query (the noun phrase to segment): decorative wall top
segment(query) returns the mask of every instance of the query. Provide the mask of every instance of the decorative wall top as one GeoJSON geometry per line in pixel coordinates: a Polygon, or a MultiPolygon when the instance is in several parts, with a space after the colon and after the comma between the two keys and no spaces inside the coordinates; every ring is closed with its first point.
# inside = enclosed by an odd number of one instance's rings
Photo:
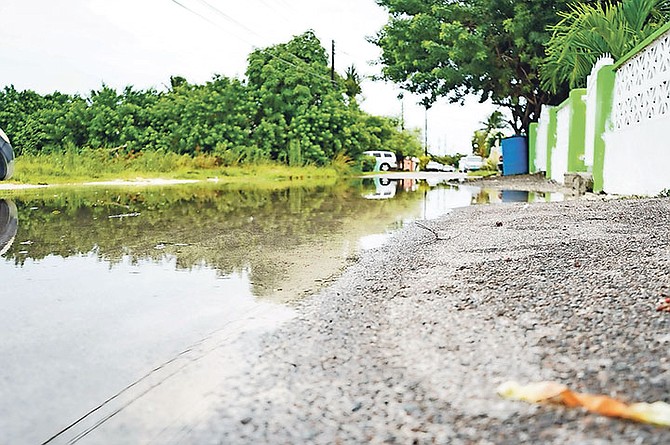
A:
{"type": "Polygon", "coordinates": [[[616,73],[613,108],[612,113],[612,124],[615,131],[624,129],[668,114],[670,110],[670,30],[661,36],[642,51],[620,66],[616,73]]]}
{"type": "Polygon", "coordinates": [[[605,66],[613,65],[614,61],[609,53],[605,53],[597,60],[592,69],[591,72],[587,78],[587,90],[590,92],[595,90],[595,85],[598,71],[605,66]]]}

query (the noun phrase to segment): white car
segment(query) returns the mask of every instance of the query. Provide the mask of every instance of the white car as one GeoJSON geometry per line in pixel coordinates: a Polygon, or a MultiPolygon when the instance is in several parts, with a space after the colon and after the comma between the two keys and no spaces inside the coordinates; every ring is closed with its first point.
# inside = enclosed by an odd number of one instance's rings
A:
{"type": "Polygon", "coordinates": [[[469,155],[464,157],[459,160],[459,171],[463,172],[467,172],[473,170],[478,170],[482,168],[484,162],[482,157],[477,155],[469,155]]]}
{"type": "Polygon", "coordinates": [[[389,151],[366,151],[362,153],[368,156],[372,156],[376,158],[376,164],[374,170],[377,171],[388,171],[392,169],[396,169],[398,168],[396,157],[394,153],[389,151]]]}
{"type": "Polygon", "coordinates": [[[455,171],[454,167],[450,165],[446,165],[439,163],[435,161],[429,161],[426,166],[424,170],[429,171],[454,172],[455,171]]]}

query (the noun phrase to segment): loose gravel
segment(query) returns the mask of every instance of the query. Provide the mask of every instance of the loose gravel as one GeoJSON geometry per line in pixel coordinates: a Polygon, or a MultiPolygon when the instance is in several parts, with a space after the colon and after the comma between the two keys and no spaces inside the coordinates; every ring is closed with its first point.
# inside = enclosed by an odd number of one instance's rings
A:
{"type": "Polygon", "coordinates": [[[300,306],[299,316],[263,339],[258,353],[248,358],[247,372],[224,381],[220,405],[206,422],[190,433],[187,443],[212,444],[338,444],[381,443],[418,444],[670,444],[670,429],[589,414],[582,410],[503,400],[496,395],[496,386],[511,379],[522,383],[555,379],[578,391],[610,395],[629,402],[662,400],[670,403],[670,314],[655,310],[663,295],[670,295],[670,199],[604,201],[599,199],[554,203],[501,205],[460,209],[441,220],[417,223],[400,232],[385,248],[365,253],[337,282],[300,306]]]}

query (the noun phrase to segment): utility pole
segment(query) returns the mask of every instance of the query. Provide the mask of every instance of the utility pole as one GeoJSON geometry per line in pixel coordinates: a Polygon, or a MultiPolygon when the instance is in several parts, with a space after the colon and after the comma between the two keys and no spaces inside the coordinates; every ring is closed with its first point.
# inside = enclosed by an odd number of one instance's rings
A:
{"type": "Polygon", "coordinates": [[[331,80],[334,84],[335,82],[335,42],[333,39],[331,42],[331,80]]]}

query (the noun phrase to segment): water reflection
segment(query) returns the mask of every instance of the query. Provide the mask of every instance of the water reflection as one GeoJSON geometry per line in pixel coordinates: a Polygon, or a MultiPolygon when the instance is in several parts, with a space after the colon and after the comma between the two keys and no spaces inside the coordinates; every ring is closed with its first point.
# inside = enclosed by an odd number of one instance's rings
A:
{"type": "Polygon", "coordinates": [[[471,188],[472,194],[472,204],[478,204],[476,205],[487,204],[512,203],[552,202],[550,201],[563,201],[566,197],[561,193],[544,192],[521,190],[511,190],[471,188]]]}
{"type": "MultiPolygon", "coordinates": [[[[232,341],[241,329],[268,329],[292,315],[288,309],[267,302],[293,300],[313,291],[336,274],[362,249],[377,247],[388,241],[389,234],[414,220],[438,218],[454,208],[479,203],[494,203],[513,198],[540,199],[538,194],[520,194],[412,180],[395,181],[373,179],[347,184],[327,184],[304,187],[257,189],[198,185],[128,191],[124,189],[40,190],[14,196],[14,202],[0,199],[0,274],[1,278],[0,356],[7,358],[0,369],[0,429],[7,444],[40,443],[127,386],[143,392],[143,386],[134,386],[146,374],[194,349],[204,339],[232,341]]],[[[234,362],[228,349],[220,353],[224,360],[210,368],[216,375],[159,385],[167,401],[187,392],[200,400],[234,362]],[[193,380],[205,385],[195,392],[193,380]]],[[[160,416],[150,409],[148,418],[120,414],[114,419],[133,419],[160,432],[164,426],[155,422],[169,410],[161,408],[160,416]]],[[[123,443],[141,443],[134,428],[124,430],[131,438],[123,443]]],[[[99,443],[106,443],[120,431],[112,429],[99,443]]],[[[205,355],[182,357],[197,364],[205,355]]],[[[106,409],[119,408],[114,401],[106,409]]],[[[184,419],[179,411],[173,419],[184,419]]]]}
{"type": "Polygon", "coordinates": [[[13,244],[18,228],[17,208],[13,201],[10,200],[0,199],[0,256],[5,254],[13,244]]]}
{"type": "Polygon", "coordinates": [[[414,220],[438,218],[454,208],[477,204],[550,200],[549,195],[524,191],[490,190],[471,186],[435,185],[413,179],[397,180],[371,178],[356,183],[263,190],[194,186],[136,191],[114,190],[81,190],[53,192],[38,192],[15,198],[17,204],[4,200],[0,201],[0,248],[8,260],[19,266],[29,259],[39,260],[51,256],[67,257],[92,253],[99,259],[114,264],[127,257],[131,262],[149,259],[161,262],[165,257],[174,258],[179,270],[204,265],[225,276],[248,269],[255,296],[265,296],[309,292],[314,283],[336,273],[348,257],[355,256],[362,239],[373,240],[362,244],[378,246],[384,235],[414,220]],[[22,216],[18,245],[12,241],[17,233],[17,206],[22,216]]]}
{"type": "Polygon", "coordinates": [[[321,283],[337,273],[349,258],[356,255],[360,238],[370,235],[384,234],[403,226],[406,222],[427,217],[427,213],[444,214],[451,206],[440,203],[439,195],[457,193],[452,187],[432,188],[424,184],[404,184],[382,179],[363,183],[329,185],[262,190],[225,188],[200,185],[138,191],[112,190],[36,191],[15,199],[23,220],[15,243],[6,253],[6,260],[20,267],[30,260],[40,260],[50,257],[92,256],[113,266],[126,258],[132,263],[147,260],[159,262],[173,257],[177,269],[188,270],[203,266],[213,269],[222,277],[247,271],[254,295],[285,301],[313,291],[321,283]],[[377,193],[388,199],[365,199],[377,193]]]}
{"type": "MultiPolygon", "coordinates": [[[[372,179],[372,183],[375,189],[373,193],[366,193],[362,195],[366,199],[389,199],[395,197],[398,184],[398,181],[397,181],[382,177],[376,177],[372,179]]],[[[367,183],[369,185],[369,179],[367,183]]]]}

